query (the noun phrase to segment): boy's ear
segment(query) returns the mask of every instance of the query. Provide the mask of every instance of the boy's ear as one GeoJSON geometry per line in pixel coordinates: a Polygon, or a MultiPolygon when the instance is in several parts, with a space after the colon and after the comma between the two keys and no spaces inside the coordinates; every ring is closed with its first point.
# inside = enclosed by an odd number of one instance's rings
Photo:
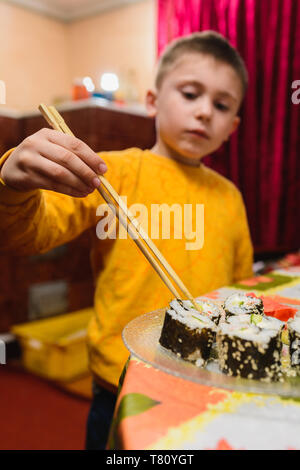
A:
{"type": "Polygon", "coordinates": [[[235,132],[239,125],[241,120],[239,116],[235,116],[234,120],[232,125],[231,134],[234,132],[235,132]]]}
{"type": "Polygon", "coordinates": [[[146,96],[146,108],[149,116],[151,117],[155,117],[157,112],[157,107],[156,103],[157,99],[157,95],[156,91],[152,90],[148,90],[146,96]]]}
{"type": "Polygon", "coordinates": [[[231,129],[227,138],[225,139],[226,141],[229,140],[230,135],[235,132],[239,125],[241,120],[239,116],[235,116],[234,120],[233,121],[231,129]]]}

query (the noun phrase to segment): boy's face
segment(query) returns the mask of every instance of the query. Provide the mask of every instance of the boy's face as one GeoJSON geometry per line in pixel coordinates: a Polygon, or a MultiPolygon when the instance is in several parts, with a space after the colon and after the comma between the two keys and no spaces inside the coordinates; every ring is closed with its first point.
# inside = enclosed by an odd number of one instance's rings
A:
{"type": "Polygon", "coordinates": [[[154,149],[157,153],[183,161],[189,164],[198,164],[201,158],[219,148],[222,144],[238,126],[239,119],[236,115],[242,98],[242,87],[240,79],[237,74],[231,66],[217,60],[211,56],[197,53],[187,53],[179,58],[166,73],[159,90],[155,92],[148,92],[147,103],[149,114],[156,117],[157,135],[157,142],[154,149]]]}

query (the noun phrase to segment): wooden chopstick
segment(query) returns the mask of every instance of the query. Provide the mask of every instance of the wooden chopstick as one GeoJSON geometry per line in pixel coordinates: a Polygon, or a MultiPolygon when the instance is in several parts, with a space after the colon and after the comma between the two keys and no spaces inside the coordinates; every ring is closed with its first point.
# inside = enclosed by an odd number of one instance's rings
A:
{"type": "Polygon", "coordinates": [[[111,196],[114,200],[121,208],[125,213],[130,221],[154,255],[160,262],[183,293],[183,294],[191,300],[193,297],[189,292],[184,284],[174,270],[165,259],[161,253],[153,242],[148,236],[148,234],[144,231],[142,227],[134,217],[122,199],[110,184],[104,177],[100,177],[101,181],[111,196]]]}
{"type": "Polygon", "coordinates": [[[115,213],[119,220],[127,231],[132,239],[137,245],[140,249],[146,258],[156,271],[157,273],[172,293],[175,297],[180,299],[181,295],[177,291],[157,262],[151,255],[147,250],[145,246],[137,236],[138,232],[129,225],[128,224],[126,218],[123,214],[115,204],[113,204],[112,200],[105,191],[97,188],[104,199],[108,204],[114,208],[115,213]]]}
{"type": "MultiPolygon", "coordinates": [[[[131,237],[141,250],[144,255],[169,289],[176,298],[182,298],[179,294],[156,260],[137,236],[138,234],[143,241],[162,265],[171,278],[183,293],[192,303],[197,310],[200,311],[199,307],[195,300],[179,277],[160,252],[144,230],[134,217],[118,194],[110,184],[103,176],[99,175],[99,178],[106,190],[101,187],[97,188],[101,195],[108,204],[114,208],[116,215],[131,237]],[[127,217],[133,227],[127,224],[126,216],[127,217]]],[[[45,104],[40,104],[39,109],[47,121],[55,130],[59,130],[70,135],[74,135],[54,106],[47,107],[45,104]]]]}
{"type": "MultiPolygon", "coordinates": [[[[138,246],[142,252],[172,293],[176,298],[181,298],[180,294],[179,294],[157,262],[148,252],[145,247],[141,242],[139,238],[137,238],[138,232],[130,227],[127,223],[126,219],[119,209],[115,205],[103,188],[97,188],[101,195],[108,204],[110,206],[112,206],[118,218],[122,224],[126,229],[133,240],[138,246]]],[[[40,105],[39,109],[48,122],[55,130],[59,130],[70,135],[74,135],[60,115],[54,107],[47,107],[44,105],[40,105]]]]}

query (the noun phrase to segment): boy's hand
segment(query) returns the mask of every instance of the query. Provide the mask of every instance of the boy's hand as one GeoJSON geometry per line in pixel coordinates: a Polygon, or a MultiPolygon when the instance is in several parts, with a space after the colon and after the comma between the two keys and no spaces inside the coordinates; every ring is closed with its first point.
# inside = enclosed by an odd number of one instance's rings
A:
{"type": "Polygon", "coordinates": [[[1,177],[6,185],[14,189],[21,191],[29,191],[37,188],[51,190],[72,196],[79,197],[83,197],[92,192],[96,187],[100,186],[100,181],[96,174],[102,174],[106,172],[107,168],[103,160],[84,143],[80,140],[73,136],[67,135],[55,130],[45,128],[26,138],[11,154],[5,162],[1,170],[1,177]]]}

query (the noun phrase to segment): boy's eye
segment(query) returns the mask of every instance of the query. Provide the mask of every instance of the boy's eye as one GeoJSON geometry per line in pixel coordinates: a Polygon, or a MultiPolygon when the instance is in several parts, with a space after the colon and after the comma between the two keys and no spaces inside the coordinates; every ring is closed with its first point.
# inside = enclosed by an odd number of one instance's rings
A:
{"type": "Polygon", "coordinates": [[[216,105],[215,106],[218,110],[223,111],[228,111],[229,109],[230,108],[226,105],[222,103],[218,102],[214,104],[216,105]]]}
{"type": "Polygon", "coordinates": [[[182,91],[183,96],[187,99],[190,100],[196,99],[197,98],[197,94],[189,91],[182,91]]]}

